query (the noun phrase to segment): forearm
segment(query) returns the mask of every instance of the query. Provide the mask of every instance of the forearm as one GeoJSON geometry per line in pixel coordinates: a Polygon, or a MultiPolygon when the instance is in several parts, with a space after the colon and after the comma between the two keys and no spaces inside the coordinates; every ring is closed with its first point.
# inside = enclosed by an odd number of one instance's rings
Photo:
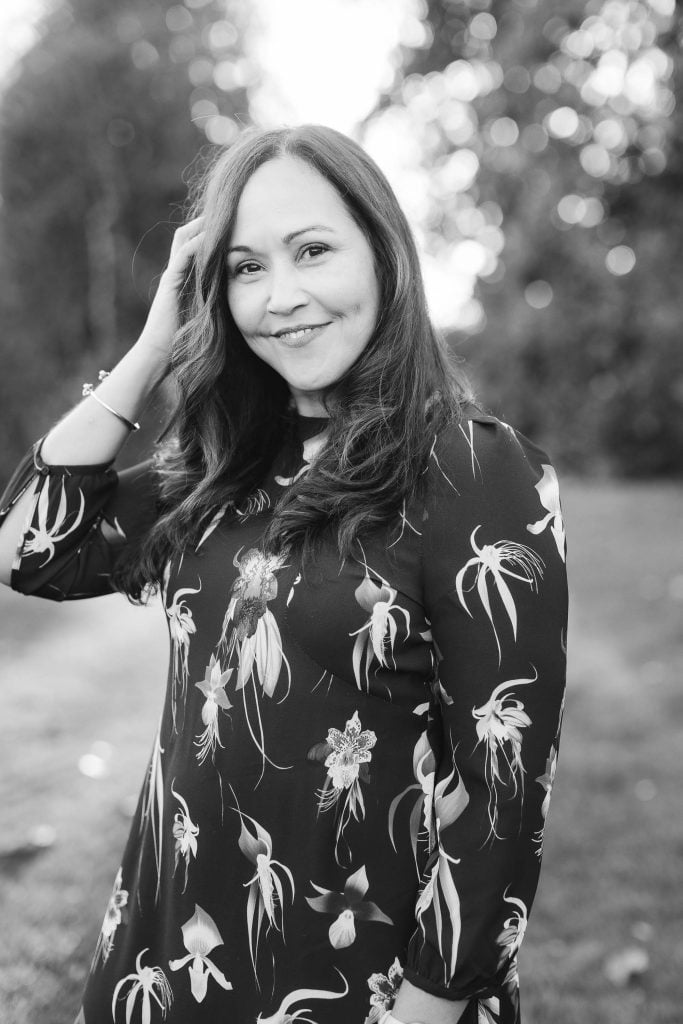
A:
{"type": "Polygon", "coordinates": [[[457,1024],[468,1004],[467,1001],[453,1001],[437,997],[418,988],[404,979],[400,986],[392,1012],[399,1021],[409,1024],[416,1022],[420,1024],[457,1024]]]}
{"type": "MultiPolygon", "coordinates": [[[[86,397],[52,428],[43,442],[41,454],[46,463],[52,465],[88,465],[109,462],[115,458],[129,434],[129,427],[91,396],[86,397]]],[[[96,388],[99,397],[128,420],[134,421],[140,416],[153,391],[167,373],[168,356],[162,349],[156,348],[142,336],[96,388]]]]}

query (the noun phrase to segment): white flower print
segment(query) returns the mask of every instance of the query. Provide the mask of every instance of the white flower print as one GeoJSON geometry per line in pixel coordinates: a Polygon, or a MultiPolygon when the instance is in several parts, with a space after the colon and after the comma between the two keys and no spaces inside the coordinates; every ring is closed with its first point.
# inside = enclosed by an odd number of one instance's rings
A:
{"type": "Polygon", "coordinates": [[[300,479],[304,474],[308,472],[314,460],[322,449],[327,440],[328,436],[327,427],[322,432],[308,439],[303,442],[303,464],[296,474],[290,477],[284,477],[278,474],[274,478],[276,483],[283,487],[288,487],[300,479]]]}
{"type": "Polygon", "coordinates": [[[370,1003],[371,1009],[363,1024],[376,1024],[385,1013],[393,1008],[403,977],[403,968],[396,956],[386,975],[377,972],[372,974],[368,979],[368,986],[371,990],[370,1003]]]}
{"type": "Polygon", "coordinates": [[[185,880],[183,893],[187,887],[190,858],[196,858],[198,849],[198,842],[199,828],[191,819],[188,805],[184,798],[176,791],[172,782],[170,791],[180,804],[180,810],[176,811],[172,830],[175,841],[175,859],[174,874],[182,857],[185,863],[185,880]]]}
{"type": "Polygon", "coordinates": [[[499,1020],[500,1006],[500,1001],[498,997],[490,997],[483,1000],[479,1000],[477,1006],[477,1024],[498,1024],[499,1020]]]}
{"type": "Polygon", "coordinates": [[[497,938],[497,943],[502,949],[499,963],[499,967],[508,960],[514,961],[524,938],[528,921],[528,912],[525,904],[521,899],[507,895],[507,889],[503,898],[506,903],[511,904],[516,908],[510,917],[505,920],[503,930],[497,938]]]}
{"type": "Polygon", "coordinates": [[[482,742],[485,746],[485,775],[489,793],[488,809],[490,826],[489,838],[495,835],[498,839],[497,828],[498,811],[497,804],[497,786],[512,784],[514,797],[517,793],[518,787],[522,789],[524,770],[521,756],[522,740],[522,729],[531,725],[531,719],[525,711],[523,702],[516,698],[512,692],[504,692],[512,687],[526,685],[535,682],[538,678],[536,674],[532,678],[507,680],[496,686],[487,703],[471,711],[476,721],[477,747],[482,742]],[[503,778],[502,770],[504,764],[510,779],[503,778]]]}
{"type": "Polygon", "coordinates": [[[322,895],[315,897],[306,897],[308,904],[318,912],[337,915],[329,930],[330,944],[336,949],[348,947],[356,940],[355,921],[373,921],[392,925],[393,921],[372,902],[363,899],[369,887],[366,869],[364,865],[347,878],[343,893],[338,893],[319,886],[311,882],[312,887],[322,895]]]}
{"type": "Polygon", "coordinates": [[[418,845],[420,829],[420,819],[423,815],[427,833],[428,848],[431,850],[433,844],[428,815],[428,809],[431,804],[433,793],[435,762],[434,754],[428,740],[426,729],[421,735],[415,746],[413,754],[413,770],[416,782],[408,786],[391,801],[388,814],[388,831],[393,848],[397,852],[394,836],[394,821],[400,803],[407,794],[415,790],[418,794],[412,807],[409,820],[409,831],[416,870],[419,878],[418,855],[418,845]]]}
{"type": "Polygon", "coordinates": [[[380,587],[370,579],[366,564],[364,581],[355,589],[355,596],[358,603],[370,616],[367,622],[359,629],[349,634],[356,637],[353,650],[353,669],[358,688],[362,689],[362,674],[364,677],[366,688],[369,692],[369,670],[373,656],[381,667],[388,667],[387,651],[392,657],[398,628],[395,613],[404,617],[406,633],[410,630],[410,616],[407,610],[395,604],[397,593],[382,577],[380,587]]]}
{"type": "Polygon", "coordinates": [[[46,552],[47,556],[40,567],[46,565],[54,555],[56,545],[72,533],[82,523],[85,507],[85,496],[79,487],[80,505],[71,525],[60,533],[69,515],[64,479],[61,480],[61,492],[57,509],[52,525],[48,527],[48,519],[51,483],[50,478],[46,478],[41,489],[35,506],[37,513],[37,527],[29,527],[23,547],[22,554],[26,556],[46,552]]]}
{"type": "Polygon", "coordinates": [[[394,546],[403,538],[406,527],[414,534],[420,537],[422,536],[422,532],[412,525],[407,517],[406,506],[406,501],[404,498],[399,516],[401,526],[400,531],[396,538],[389,546],[390,548],[394,546]]]}
{"type": "Polygon", "coordinates": [[[240,548],[232,562],[240,572],[231,589],[231,598],[224,619],[218,648],[226,653],[228,663],[236,654],[238,661],[236,690],[242,692],[246,721],[251,737],[262,756],[262,770],[257,785],[262,781],[266,761],[276,768],[282,768],[266,756],[257,684],[260,684],[262,696],[273,697],[284,662],[288,679],[287,691],[280,700],[287,698],[291,681],[291,672],[283,650],[279,627],[267,604],[277,596],[278,586],[275,573],[285,565],[285,555],[265,554],[253,547],[242,556],[240,548]],[[247,702],[248,683],[253,694],[256,720],[254,724],[247,702]]]}
{"type": "Polygon", "coordinates": [[[244,856],[256,867],[255,875],[243,886],[249,889],[247,908],[247,924],[252,965],[259,990],[260,985],[256,968],[256,960],[261,929],[264,917],[268,919],[268,931],[272,927],[281,932],[284,940],[284,898],[283,883],[276,869],[281,870],[290,885],[292,902],[294,901],[295,889],[292,873],[283,863],[272,857],[272,838],[268,831],[254,819],[237,808],[231,808],[241,816],[241,831],[238,844],[244,856]],[[245,822],[245,818],[252,826],[255,836],[250,831],[245,822]],[[256,928],[254,932],[254,922],[256,918],[256,928]]]}
{"type": "MultiPolygon", "coordinates": [[[[534,780],[541,785],[545,791],[545,794],[541,808],[541,815],[545,824],[550,803],[557,765],[557,752],[554,744],[547,759],[544,774],[534,780]]],[[[533,836],[533,842],[539,845],[535,853],[540,857],[542,855],[544,824],[533,836]]]]}
{"type": "Polygon", "coordinates": [[[228,501],[219,507],[214,514],[208,524],[195,548],[195,553],[197,553],[201,547],[216,528],[224,517],[229,505],[228,501]]]}
{"type": "Polygon", "coordinates": [[[481,473],[479,461],[476,455],[474,445],[474,427],[473,422],[470,418],[467,422],[468,424],[468,431],[466,432],[462,424],[458,426],[471,452],[471,467],[473,477],[476,477],[475,464],[481,473]]]}
{"type": "Polygon", "coordinates": [[[334,728],[329,729],[326,743],[316,744],[307,754],[311,760],[323,760],[328,772],[322,789],[317,791],[318,801],[318,813],[327,811],[339,804],[341,809],[337,820],[335,850],[335,858],[338,864],[338,844],[351,817],[358,821],[364,819],[365,809],[360,780],[369,781],[367,766],[372,756],[370,751],[376,742],[376,734],[371,730],[362,731],[357,710],[348,721],[343,733],[334,728]]]}
{"type": "Polygon", "coordinates": [[[499,541],[479,547],[475,539],[477,532],[482,526],[478,525],[471,534],[470,543],[475,554],[459,571],[456,578],[456,589],[460,603],[471,618],[472,613],[467,605],[464,595],[464,580],[469,570],[473,568],[475,575],[470,590],[476,586],[477,592],[494,632],[500,663],[501,647],[493,616],[488,588],[489,578],[493,581],[510,620],[515,640],[517,635],[517,616],[515,603],[505,577],[517,580],[528,585],[534,590],[538,590],[538,581],[542,578],[544,562],[534,551],[527,546],[506,540],[499,541]]]}
{"type": "Polygon", "coordinates": [[[211,916],[195,903],[195,914],[182,926],[183,942],[189,954],[181,958],[169,961],[169,966],[172,971],[178,971],[188,964],[192,997],[200,1004],[206,996],[209,977],[213,978],[224,990],[230,990],[233,986],[211,960],[209,954],[218,946],[223,944],[223,940],[211,916]]]}
{"type": "Polygon", "coordinates": [[[122,869],[119,868],[115,880],[113,890],[110,897],[93,957],[93,970],[101,958],[102,963],[106,963],[114,944],[115,932],[122,920],[121,910],[127,905],[129,895],[127,890],[122,889],[122,869]]]}
{"type": "Polygon", "coordinates": [[[142,967],[142,958],[148,951],[147,947],[137,955],[135,964],[136,971],[127,975],[118,982],[114,990],[112,1000],[112,1018],[116,1023],[116,1004],[119,993],[126,985],[131,985],[126,1000],[126,1024],[131,1024],[133,1011],[139,994],[141,998],[141,1007],[140,1024],[151,1024],[152,1000],[161,1008],[162,1019],[165,1019],[173,999],[172,991],[164,971],[159,967],[142,967]]]}
{"type": "MultiPolygon", "coordinates": [[[[163,823],[164,801],[163,773],[161,755],[164,751],[160,744],[161,722],[156,734],[141,811],[140,830],[148,821],[151,827],[157,874],[157,883],[154,901],[158,901],[161,876],[161,863],[163,843],[163,823]]],[[[142,856],[144,845],[140,846],[140,856],[142,856]]]]}
{"type": "Polygon", "coordinates": [[[560,501],[559,484],[557,476],[553,467],[547,464],[542,464],[543,474],[541,480],[534,486],[539,494],[541,503],[548,511],[547,515],[536,522],[527,526],[527,530],[534,535],[538,535],[550,524],[551,532],[556,544],[561,559],[565,562],[565,532],[560,501]]]}
{"type": "Polygon", "coordinates": [[[450,864],[457,865],[461,861],[446,853],[440,840],[441,825],[438,817],[436,821],[437,846],[425,868],[428,877],[416,903],[416,918],[426,943],[427,935],[423,919],[428,910],[432,911],[436,924],[438,947],[444,969],[444,984],[449,984],[454,974],[461,931],[460,904],[459,895],[453,879],[450,864]],[[448,922],[452,933],[450,941],[445,933],[444,922],[448,922]]]}
{"type": "Polygon", "coordinates": [[[312,1012],[309,1008],[303,1007],[290,1013],[290,1009],[295,1003],[306,1001],[310,999],[321,999],[325,1000],[343,998],[349,991],[348,983],[342,973],[335,967],[345,986],[343,992],[336,992],[328,990],[305,988],[295,990],[284,997],[274,1014],[264,1017],[260,1013],[257,1019],[257,1024],[295,1024],[298,1020],[303,1024],[317,1024],[312,1018],[302,1016],[312,1012]]]}
{"type": "Polygon", "coordinates": [[[232,706],[225,692],[225,687],[232,674],[233,670],[223,671],[220,661],[212,654],[210,658],[210,662],[205,671],[205,679],[195,684],[206,697],[201,713],[202,721],[205,726],[204,731],[196,737],[195,744],[199,749],[196,755],[198,762],[202,765],[209,755],[214,759],[216,746],[224,747],[220,740],[219,725],[219,710],[228,711],[232,706]]]}
{"type": "Polygon", "coordinates": [[[172,712],[174,731],[176,726],[176,689],[179,688],[181,699],[185,698],[187,690],[188,668],[190,637],[196,633],[196,627],[191,610],[184,599],[186,595],[199,593],[201,589],[201,580],[198,588],[182,588],[176,591],[170,603],[164,602],[165,611],[167,615],[172,648],[173,669],[172,712]]]}
{"type": "Polygon", "coordinates": [[[259,488],[256,492],[248,496],[242,508],[234,508],[235,515],[242,522],[253,515],[259,514],[266,509],[270,507],[270,499],[267,493],[263,489],[259,488]]]}

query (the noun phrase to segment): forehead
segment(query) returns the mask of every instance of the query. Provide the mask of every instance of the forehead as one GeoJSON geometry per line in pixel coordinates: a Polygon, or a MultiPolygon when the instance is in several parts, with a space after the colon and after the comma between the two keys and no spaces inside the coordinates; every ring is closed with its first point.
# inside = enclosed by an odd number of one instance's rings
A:
{"type": "Polygon", "coordinates": [[[340,229],[355,226],[355,222],[335,187],[311,165],[297,158],[286,156],[269,161],[258,168],[246,183],[239,201],[231,240],[236,244],[250,242],[252,235],[275,234],[280,237],[309,224],[321,224],[340,229]]]}

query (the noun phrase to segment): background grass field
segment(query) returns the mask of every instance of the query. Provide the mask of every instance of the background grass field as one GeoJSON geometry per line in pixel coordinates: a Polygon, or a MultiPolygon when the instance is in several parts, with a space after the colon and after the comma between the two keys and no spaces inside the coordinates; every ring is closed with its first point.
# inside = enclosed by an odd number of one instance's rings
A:
{"type": "MultiPolygon", "coordinates": [[[[570,545],[570,674],[559,766],[546,839],[541,885],[520,959],[524,1024],[681,1024],[683,1017],[683,573],[682,487],[662,484],[574,483],[565,482],[564,502],[570,545]],[[613,957],[631,949],[647,953],[650,967],[627,984],[615,984],[604,970],[613,957]]],[[[5,1024],[71,1024],[128,828],[131,805],[140,786],[162,700],[166,669],[166,628],[159,605],[137,610],[117,596],[63,605],[20,597],[2,587],[0,667],[0,805],[4,816],[0,837],[0,864],[2,940],[0,947],[0,1020],[5,1024]],[[10,855],[41,824],[56,829],[55,843],[41,852],[10,855]],[[108,770],[100,779],[79,772],[78,760],[89,753],[108,770]]]]}

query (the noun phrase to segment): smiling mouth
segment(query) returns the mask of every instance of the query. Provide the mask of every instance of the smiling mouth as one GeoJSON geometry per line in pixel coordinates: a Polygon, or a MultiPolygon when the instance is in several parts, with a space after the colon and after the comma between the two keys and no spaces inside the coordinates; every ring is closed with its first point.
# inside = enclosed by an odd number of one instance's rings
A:
{"type": "Polygon", "coordinates": [[[326,323],[322,324],[305,326],[289,329],[284,329],[273,334],[273,336],[280,340],[287,342],[296,342],[309,339],[314,334],[320,331],[330,324],[326,323]]]}

